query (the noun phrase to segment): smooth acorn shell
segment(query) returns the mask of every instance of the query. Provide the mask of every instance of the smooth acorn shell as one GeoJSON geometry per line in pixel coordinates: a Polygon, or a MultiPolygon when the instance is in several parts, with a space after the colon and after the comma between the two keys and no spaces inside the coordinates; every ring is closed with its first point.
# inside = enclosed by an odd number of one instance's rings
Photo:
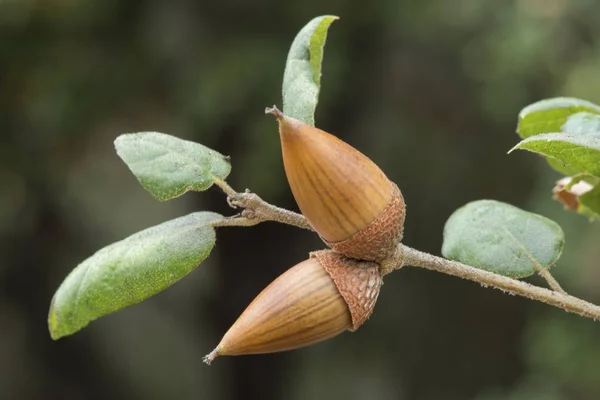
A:
{"type": "Polygon", "coordinates": [[[293,118],[288,117],[275,108],[266,110],[278,118],[285,171],[294,197],[301,211],[313,228],[330,247],[343,254],[353,258],[380,262],[394,253],[398,244],[401,240],[405,216],[405,205],[403,197],[397,186],[387,178],[383,172],[374,162],[354,148],[331,134],[293,118]]]}
{"type": "Polygon", "coordinates": [[[378,166],[367,157],[354,148],[331,134],[280,113],[278,117],[285,171],[292,191],[300,209],[310,223],[322,238],[330,242],[343,241],[361,230],[378,217],[390,201],[392,194],[392,184],[378,166]]]}
{"type": "Polygon", "coordinates": [[[296,265],[281,275],[258,295],[226,333],[215,350],[204,359],[208,364],[218,355],[235,355],[269,353],[290,350],[313,344],[328,339],[341,333],[346,330],[355,330],[369,317],[374,307],[382,282],[378,264],[351,260],[330,250],[325,250],[312,253],[310,258],[296,265]]]}
{"type": "Polygon", "coordinates": [[[405,215],[405,204],[401,192],[394,183],[392,190],[392,198],[386,207],[377,218],[360,231],[345,240],[337,242],[330,242],[324,239],[324,242],[330,247],[340,253],[353,258],[365,260],[372,260],[380,262],[394,255],[398,244],[402,240],[405,215]]]}

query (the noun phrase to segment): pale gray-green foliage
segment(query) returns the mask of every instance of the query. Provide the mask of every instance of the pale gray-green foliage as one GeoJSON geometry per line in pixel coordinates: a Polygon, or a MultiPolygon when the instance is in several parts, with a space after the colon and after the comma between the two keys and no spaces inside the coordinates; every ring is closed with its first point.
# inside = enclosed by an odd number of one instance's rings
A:
{"type": "Polygon", "coordinates": [[[600,115],[595,113],[585,112],[580,112],[570,116],[560,130],[561,132],[581,135],[593,137],[600,139],[600,115]]]}
{"type": "MultiPolygon", "coordinates": [[[[203,212],[188,215],[145,230],[104,248],[80,264],[65,280],[56,293],[50,310],[49,325],[51,336],[55,339],[74,333],[95,319],[141,301],[169,286],[187,274],[208,256],[216,240],[214,229],[209,223],[223,217],[214,213],[203,212]]],[[[144,188],[158,200],[165,201],[179,196],[190,190],[206,190],[218,179],[225,179],[231,171],[229,160],[221,154],[200,144],[157,132],[142,132],[121,135],[114,141],[117,152],[144,188]]],[[[284,79],[284,105],[291,116],[314,123],[314,111],[317,104],[324,45],[328,27],[337,17],[326,16],[313,19],[297,36],[291,48],[284,79]]]]}
{"type": "Polygon", "coordinates": [[[295,38],[290,48],[287,58],[282,85],[283,111],[286,115],[303,121],[314,126],[314,115],[318,100],[320,87],[321,67],[323,56],[323,51],[329,26],[338,17],[332,16],[320,16],[312,20],[302,28],[295,38]]]}
{"type": "Polygon", "coordinates": [[[71,334],[79,330],[95,319],[141,301],[165,289],[189,273],[208,256],[215,243],[215,232],[210,223],[224,218],[220,215],[212,212],[197,212],[146,229],[100,250],[77,266],[62,283],[54,296],[49,314],[49,327],[51,336],[55,339],[71,334]]]}
{"type": "Polygon", "coordinates": [[[230,173],[231,167],[227,158],[221,154],[200,144],[162,133],[154,132],[142,132],[138,133],[124,134],[115,139],[115,147],[119,155],[137,178],[143,187],[157,199],[161,201],[165,201],[179,196],[190,190],[202,191],[208,189],[214,182],[215,177],[223,180],[230,173]]]}
{"type": "Polygon", "coordinates": [[[553,221],[539,215],[527,212],[508,204],[491,200],[480,200],[469,203],[455,211],[448,220],[444,228],[444,238],[442,253],[445,257],[485,270],[516,278],[527,277],[542,269],[550,268],[560,257],[565,241],[561,227],[553,221]]]}
{"type": "Polygon", "coordinates": [[[584,112],[600,114],[600,106],[585,100],[575,98],[561,97],[548,99],[542,100],[525,107],[519,114],[517,133],[524,139],[534,135],[553,132],[559,132],[571,115],[584,112]]]}
{"type": "MultiPolygon", "coordinates": [[[[545,156],[550,166],[561,173],[570,176],[585,176],[582,178],[592,185],[597,185],[600,177],[600,106],[585,100],[561,97],[539,101],[523,109],[519,116],[519,123],[517,131],[521,136],[527,138],[511,149],[525,149],[545,156]]],[[[600,197],[598,193],[600,189],[597,187],[590,192],[580,197],[579,201],[583,206],[576,211],[596,220],[600,212],[600,197]]]]}
{"type": "MultiPolygon", "coordinates": [[[[243,151],[234,158],[237,180],[264,195],[266,191],[253,176],[271,184],[271,200],[289,190],[285,184],[264,178],[266,170],[277,170],[280,154],[264,145],[271,138],[257,113],[280,87],[282,48],[290,44],[289,22],[322,5],[319,1],[291,1],[274,6],[247,3],[226,11],[214,6],[203,13],[185,13],[198,2],[141,2],[125,14],[128,23],[118,23],[130,2],[78,1],[44,14],[44,2],[5,2],[0,17],[12,40],[0,56],[10,84],[1,86],[6,101],[2,120],[4,173],[0,198],[0,233],[20,232],[19,236],[46,264],[25,257],[6,238],[1,253],[0,275],[11,287],[0,301],[6,350],[4,360],[11,372],[0,385],[0,398],[9,397],[24,381],[31,392],[51,389],[46,398],[62,391],[65,384],[82,397],[91,397],[99,382],[110,394],[145,393],[160,399],[163,392],[182,399],[220,396],[212,391],[221,382],[231,382],[231,367],[198,374],[194,363],[175,362],[176,349],[207,345],[202,338],[212,320],[198,312],[178,315],[172,329],[182,334],[159,336],[162,346],[149,352],[137,351],[158,337],[138,339],[136,319],[121,319],[116,330],[108,322],[102,336],[118,342],[128,336],[138,344],[117,355],[114,348],[91,342],[93,331],[63,347],[44,341],[24,342],[40,315],[22,301],[29,291],[43,294],[63,278],[65,263],[121,229],[133,231],[145,214],[163,210],[185,214],[187,201],[165,206],[144,202],[127,220],[100,201],[85,202],[85,198],[113,200],[111,207],[125,207],[117,200],[139,192],[128,174],[101,170],[106,165],[114,166],[111,153],[101,150],[106,144],[107,126],[121,132],[176,125],[206,144],[231,140],[231,130],[219,129],[225,121],[244,136],[243,151]],[[52,204],[69,204],[58,217],[62,223],[73,215],[82,217],[82,227],[60,236],[67,245],[56,247],[31,222],[52,204]],[[58,349],[64,364],[89,350],[97,354],[76,364],[90,379],[70,379],[47,355],[58,349]],[[68,173],[86,183],[72,187],[77,197],[56,187],[43,196],[26,182],[55,182],[64,180],[68,173]],[[19,195],[24,185],[36,200],[24,222],[19,195]],[[23,120],[34,134],[36,154],[24,133],[23,120]],[[122,369],[121,379],[106,379],[106,373],[119,374],[118,364],[122,369]],[[22,274],[33,279],[17,281],[5,279],[22,274]],[[97,229],[108,229],[105,235],[86,236],[97,229]],[[99,184],[94,178],[109,179],[110,185],[99,184]],[[113,21],[109,36],[102,27],[113,21]],[[104,226],[93,226],[96,219],[107,221],[104,226]],[[74,35],[53,35],[66,30],[74,35]]],[[[360,139],[363,126],[384,126],[369,132],[370,154],[392,174],[419,164],[419,174],[411,170],[399,176],[410,207],[409,239],[420,247],[434,247],[437,234],[426,231],[449,215],[451,205],[490,189],[473,184],[473,179],[489,177],[491,165],[480,165],[481,157],[502,165],[488,154],[499,151],[520,106],[541,95],[567,93],[599,101],[598,59],[598,2],[483,2],[476,0],[424,2],[372,2],[338,9],[343,22],[334,28],[336,52],[330,52],[323,80],[331,99],[321,96],[321,106],[337,110],[330,118],[359,109],[358,124],[348,134],[360,139]],[[448,138],[430,165],[420,162],[423,153],[413,150],[438,140],[448,138]],[[470,140],[456,140],[456,132],[485,132],[485,138],[468,152],[470,140]],[[360,97],[340,105],[337,87],[359,91],[360,97]],[[422,116],[434,107],[451,110],[450,115],[422,116]],[[380,82],[394,82],[394,91],[380,90],[380,82]],[[435,204],[436,212],[421,212],[418,207],[429,209],[428,199],[435,204]],[[377,75],[364,68],[377,64],[377,75]],[[410,84],[419,78],[416,92],[410,84]]],[[[292,354],[305,360],[293,370],[295,383],[286,389],[292,399],[304,398],[297,392],[309,388],[314,395],[350,393],[357,387],[335,377],[353,377],[375,397],[466,398],[483,386],[501,385],[507,391],[530,374],[540,374],[543,388],[562,386],[564,397],[600,398],[600,385],[586,392],[582,376],[600,369],[600,356],[591,350],[598,327],[592,323],[586,324],[588,341],[580,341],[581,318],[536,306],[526,312],[512,308],[515,302],[501,303],[518,314],[497,313],[496,322],[520,321],[498,346],[519,356],[496,358],[478,349],[488,337],[483,330],[472,336],[472,325],[454,323],[456,346],[417,346],[430,338],[418,332],[439,330],[446,310],[437,306],[448,292],[388,290],[389,301],[406,305],[387,312],[381,303],[379,314],[360,335],[371,344],[362,361],[374,361],[365,376],[363,364],[346,360],[359,337],[292,354]],[[548,342],[539,353],[547,358],[533,366],[528,360],[529,346],[520,338],[538,311],[549,319],[565,317],[564,335],[559,338],[547,335],[547,321],[539,321],[540,329],[531,335],[531,342],[548,342]],[[464,369],[426,362],[431,358],[450,359],[457,348],[475,375],[463,381],[464,369]],[[323,350],[336,368],[327,381],[305,373],[323,370],[323,350]],[[402,373],[391,373],[382,354],[394,361],[402,373]],[[427,383],[441,376],[449,379],[434,387],[427,383]],[[551,368],[560,365],[572,373],[567,376],[551,368]],[[513,337],[521,347],[505,347],[513,337]],[[405,320],[413,319],[413,329],[406,329],[405,320]]],[[[546,171],[536,168],[515,172],[538,157],[510,159],[494,172],[497,193],[511,196],[579,228],[569,232],[569,281],[564,282],[572,292],[594,294],[591,270],[587,274],[570,268],[594,266],[592,253],[599,226],[561,211],[561,206],[548,201],[549,190],[536,183],[546,171]]],[[[447,306],[490,293],[475,289],[452,293],[447,306]]],[[[274,379],[256,390],[280,390],[286,379],[274,379]]],[[[256,246],[262,238],[250,234],[247,240],[256,246]]],[[[403,279],[393,276],[388,285],[402,285],[403,279]]],[[[545,399],[545,391],[522,399],[545,399]]],[[[164,315],[161,310],[151,307],[154,319],[164,315]]],[[[303,234],[292,237],[297,247],[303,234]]],[[[244,306],[237,296],[228,301],[244,306]]],[[[461,310],[467,315],[478,307],[461,310]]]]}
{"type": "Polygon", "coordinates": [[[589,174],[600,178],[600,139],[594,137],[575,134],[557,133],[548,133],[530,137],[517,144],[511,151],[518,149],[528,150],[561,161],[580,173],[589,174]]]}

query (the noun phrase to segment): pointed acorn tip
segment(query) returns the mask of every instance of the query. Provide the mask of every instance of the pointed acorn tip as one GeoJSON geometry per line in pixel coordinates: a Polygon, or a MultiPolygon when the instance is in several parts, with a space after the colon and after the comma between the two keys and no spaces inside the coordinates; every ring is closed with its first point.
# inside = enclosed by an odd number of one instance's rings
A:
{"type": "Polygon", "coordinates": [[[283,113],[278,109],[276,105],[272,106],[274,107],[266,107],[265,110],[265,114],[271,114],[275,116],[278,120],[282,120],[285,117],[283,113]]]}
{"type": "Polygon", "coordinates": [[[218,349],[218,347],[214,349],[214,350],[204,357],[203,358],[203,362],[210,366],[214,359],[219,356],[218,349]]]}

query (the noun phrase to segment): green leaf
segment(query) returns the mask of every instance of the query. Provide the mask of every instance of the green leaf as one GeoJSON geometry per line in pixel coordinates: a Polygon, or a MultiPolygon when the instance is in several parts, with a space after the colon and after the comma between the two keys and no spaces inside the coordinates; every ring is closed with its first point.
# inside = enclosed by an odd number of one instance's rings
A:
{"type": "Polygon", "coordinates": [[[600,114],[600,106],[590,102],[576,98],[558,97],[544,100],[534,103],[524,108],[519,114],[517,133],[524,139],[535,135],[552,132],[559,132],[570,116],[580,112],[586,112],[600,114]]]}
{"type": "Polygon", "coordinates": [[[442,253],[445,257],[485,270],[516,278],[526,277],[553,265],[560,257],[564,244],[564,234],[559,225],[553,221],[539,215],[527,212],[508,204],[491,200],[479,200],[467,204],[453,213],[446,223],[444,230],[444,238],[442,253]]]}
{"type": "Polygon", "coordinates": [[[532,151],[560,161],[579,173],[589,174],[600,178],[600,139],[576,134],[554,133],[548,133],[534,136],[524,140],[517,144],[509,153],[516,149],[522,149],[532,151]]]}
{"type": "Polygon", "coordinates": [[[179,196],[190,190],[201,191],[208,189],[217,179],[224,180],[231,170],[228,158],[215,151],[200,144],[157,132],[141,132],[120,135],[115,141],[115,147],[118,154],[128,166],[144,188],[154,197],[162,202],[179,196]]]}
{"type": "Polygon", "coordinates": [[[579,174],[579,172],[577,169],[573,168],[567,164],[557,159],[551,158],[546,158],[547,163],[555,170],[566,176],[571,176],[579,174]]]}
{"type": "Polygon", "coordinates": [[[323,56],[323,51],[329,26],[339,17],[335,16],[321,16],[315,18],[302,28],[295,38],[288,53],[284,74],[282,87],[283,105],[283,112],[289,116],[301,120],[310,125],[314,125],[314,114],[318,101],[320,87],[321,67],[323,56]]]}
{"type": "Polygon", "coordinates": [[[577,134],[590,137],[594,137],[600,139],[600,115],[587,112],[580,112],[570,116],[561,128],[561,132],[572,134],[577,134]]]}
{"type": "Polygon", "coordinates": [[[600,185],[596,185],[593,189],[579,197],[579,201],[583,207],[577,211],[593,219],[600,219],[600,185]]]}
{"type": "Polygon", "coordinates": [[[211,223],[224,219],[221,215],[210,212],[196,212],[141,231],[123,240],[103,248],[77,266],[65,279],[55,294],[50,307],[48,321],[51,338],[55,339],[72,334],[86,326],[91,321],[130,305],[138,303],[170,286],[189,273],[208,256],[215,243],[215,233],[211,223]]]}

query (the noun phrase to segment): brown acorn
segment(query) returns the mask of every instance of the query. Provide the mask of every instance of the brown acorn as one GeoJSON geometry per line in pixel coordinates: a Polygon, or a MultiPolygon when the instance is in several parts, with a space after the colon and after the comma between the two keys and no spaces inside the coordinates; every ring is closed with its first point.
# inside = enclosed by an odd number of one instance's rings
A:
{"type": "Polygon", "coordinates": [[[255,298],[224,336],[216,348],[203,359],[208,365],[218,356],[269,353],[290,350],[313,344],[330,338],[347,330],[354,331],[368,319],[372,312],[378,296],[382,282],[379,265],[373,262],[352,260],[329,249],[311,253],[310,258],[292,267],[277,278],[255,298]]]}
{"type": "Polygon", "coordinates": [[[285,115],[275,107],[267,108],[266,112],[274,115],[278,118],[284,165],[288,181],[295,199],[301,211],[311,225],[328,246],[349,257],[380,262],[393,255],[402,237],[405,214],[405,205],[403,197],[396,184],[390,181],[379,167],[367,157],[351,146],[327,132],[285,115]]]}

